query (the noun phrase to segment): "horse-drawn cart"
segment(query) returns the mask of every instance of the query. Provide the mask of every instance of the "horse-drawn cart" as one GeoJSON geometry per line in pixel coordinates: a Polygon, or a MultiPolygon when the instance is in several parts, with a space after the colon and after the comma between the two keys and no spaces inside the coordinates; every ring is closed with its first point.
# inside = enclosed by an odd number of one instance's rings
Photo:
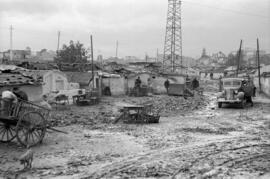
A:
{"type": "Polygon", "coordinates": [[[42,142],[46,132],[47,127],[47,119],[49,115],[50,111],[43,107],[30,102],[24,101],[20,101],[14,105],[10,108],[8,115],[3,115],[1,110],[0,121],[0,142],[9,142],[16,138],[17,138],[18,142],[24,146],[33,146],[42,142]]]}

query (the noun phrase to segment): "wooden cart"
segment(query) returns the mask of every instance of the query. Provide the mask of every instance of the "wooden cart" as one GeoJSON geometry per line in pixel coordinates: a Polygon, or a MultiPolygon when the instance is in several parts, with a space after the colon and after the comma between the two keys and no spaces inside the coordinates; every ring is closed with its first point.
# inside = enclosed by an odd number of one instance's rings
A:
{"type": "Polygon", "coordinates": [[[26,146],[33,146],[37,144],[41,143],[45,135],[47,127],[47,119],[49,115],[50,111],[43,107],[30,102],[24,101],[20,101],[14,105],[10,108],[8,116],[2,114],[3,110],[1,111],[0,122],[0,142],[9,142],[16,138],[21,145],[26,146]]]}

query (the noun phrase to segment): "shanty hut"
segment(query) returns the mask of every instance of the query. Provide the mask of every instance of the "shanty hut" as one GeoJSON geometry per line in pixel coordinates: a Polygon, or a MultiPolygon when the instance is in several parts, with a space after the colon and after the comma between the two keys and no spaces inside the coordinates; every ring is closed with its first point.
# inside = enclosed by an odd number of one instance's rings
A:
{"type": "Polygon", "coordinates": [[[67,76],[62,72],[58,70],[30,70],[22,73],[26,76],[28,76],[34,78],[34,79],[43,81],[43,85],[42,86],[43,90],[43,94],[47,94],[53,92],[62,90],[66,90],[70,89],[70,85],[68,81],[67,76]]]}
{"type": "Polygon", "coordinates": [[[112,74],[103,72],[99,72],[99,76],[101,77],[101,88],[104,93],[105,89],[105,88],[109,88],[112,96],[114,96],[125,95],[127,90],[127,85],[125,77],[117,74],[112,74]]]}

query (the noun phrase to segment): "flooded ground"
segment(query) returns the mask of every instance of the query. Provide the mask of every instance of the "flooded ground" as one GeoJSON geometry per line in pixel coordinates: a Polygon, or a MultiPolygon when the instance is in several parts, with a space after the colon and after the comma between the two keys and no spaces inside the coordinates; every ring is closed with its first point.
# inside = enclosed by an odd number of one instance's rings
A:
{"type": "MultiPolygon", "coordinates": [[[[234,106],[228,106],[218,109],[216,104],[214,93],[205,93],[205,99],[209,103],[199,109],[195,108],[185,113],[172,113],[162,114],[159,124],[124,124],[120,122],[116,124],[107,123],[99,124],[92,124],[80,123],[80,117],[67,125],[59,125],[58,129],[65,131],[69,134],[55,133],[48,133],[41,145],[32,148],[35,152],[32,170],[23,170],[16,158],[26,151],[16,143],[0,144],[0,176],[7,178],[103,178],[233,178],[270,178],[270,100],[260,97],[254,99],[255,103],[253,108],[248,106],[244,109],[234,106]]],[[[105,108],[100,105],[94,108],[88,107],[83,110],[90,112],[97,110],[116,112],[115,106],[110,104],[105,108]]],[[[115,103],[122,102],[114,99],[115,103]]]]}

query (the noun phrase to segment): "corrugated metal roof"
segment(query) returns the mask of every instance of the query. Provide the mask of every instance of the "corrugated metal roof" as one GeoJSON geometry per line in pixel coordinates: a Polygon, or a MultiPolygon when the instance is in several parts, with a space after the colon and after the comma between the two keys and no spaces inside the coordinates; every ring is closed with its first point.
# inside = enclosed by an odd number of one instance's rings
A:
{"type": "Polygon", "coordinates": [[[20,70],[26,71],[27,70],[21,67],[19,67],[15,65],[0,65],[0,71],[7,71],[7,70],[11,71],[20,70]]]}
{"type": "Polygon", "coordinates": [[[6,73],[1,73],[0,76],[0,86],[12,86],[29,85],[41,85],[41,82],[43,81],[38,81],[30,77],[24,76],[22,74],[6,73]]]}

